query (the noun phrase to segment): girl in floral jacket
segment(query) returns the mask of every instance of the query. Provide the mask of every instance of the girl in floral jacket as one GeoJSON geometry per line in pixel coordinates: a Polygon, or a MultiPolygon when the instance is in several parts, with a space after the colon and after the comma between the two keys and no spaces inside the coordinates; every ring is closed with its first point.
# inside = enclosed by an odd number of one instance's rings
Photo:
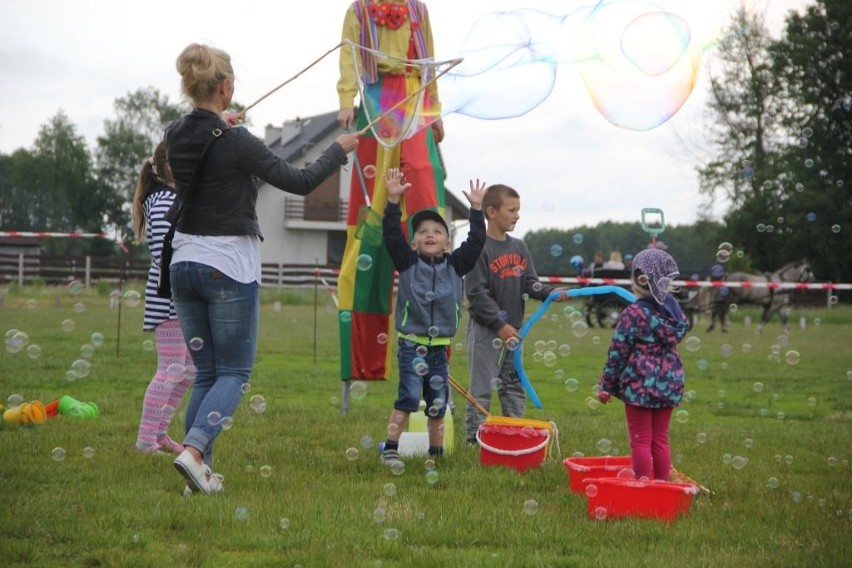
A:
{"type": "Polygon", "coordinates": [[[674,407],[678,406],[683,396],[684,382],[683,364],[676,347],[684,338],[688,329],[688,321],[676,300],[669,292],[669,286],[678,273],[677,262],[667,253],[658,249],[646,249],[637,254],[632,265],[632,288],[637,300],[622,311],[608,351],[608,357],[600,379],[599,399],[605,403],[614,395],[624,402],[635,478],[668,480],[671,468],[671,455],[668,437],[669,424],[674,407]]]}

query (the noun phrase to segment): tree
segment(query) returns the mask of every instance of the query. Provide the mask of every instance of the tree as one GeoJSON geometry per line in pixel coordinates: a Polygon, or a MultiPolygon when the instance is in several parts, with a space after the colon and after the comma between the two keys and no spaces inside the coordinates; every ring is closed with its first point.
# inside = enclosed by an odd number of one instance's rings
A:
{"type": "Polygon", "coordinates": [[[790,100],[784,122],[789,141],[781,159],[785,174],[781,180],[783,195],[781,210],[787,229],[782,249],[787,258],[809,258],[818,277],[838,281],[850,281],[852,269],[848,262],[852,255],[852,197],[852,70],[849,60],[852,55],[852,4],[845,0],[819,0],[802,14],[792,13],[786,18],[786,35],[772,46],[775,57],[774,69],[785,94],[790,100]]]}
{"type": "MultiPolygon", "coordinates": [[[[634,254],[650,245],[650,236],[642,230],[639,223],[633,223],[606,221],[593,227],[583,226],[564,230],[548,229],[528,232],[524,237],[538,273],[545,275],[574,275],[575,271],[569,262],[572,256],[579,255],[583,258],[587,267],[596,251],[602,251],[606,258],[611,251],[618,250],[624,255],[634,254]]],[[[682,276],[689,277],[696,273],[700,277],[706,275],[714,261],[723,230],[719,223],[710,221],[700,221],[693,225],[669,226],[660,237],[668,245],[668,250],[677,260],[682,276]]]]}
{"type": "Polygon", "coordinates": [[[96,156],[98,179],[111,193],[108,221],[120,235],[131,234],[129,223],[129,208],[143,161],[153,154],[154,149],[161,140],[166,126],[181,115],[183,111],[180,106],[171,104],[166,96],[153,87],[139,89],[115,101],[116,119],[104,121],[104,135],[98,137],[96,156]]]}
{"type": "Polygon", "coordinates": [[[710,72],[709,137],[715,157],[699,170],[700,189],[712,201],[722,195],[731,205],[725,218],[728,231],[726,240],[732,240],[761,264],[775,264],[774,249],[766,246],[756,229],[759,222],[773,230],[778,217],[779,187],[776,183],[777,174],[776,157],[782,145],[782,117],[788,104],[772,71],[771,39],[760,15],[752,15],[741,9],[735,15],[726,33],[718,46],[717,58],[719,68],[710,72]]]}
{"type": "MultiPolygon", "coordinates": [[[[31,150],[20,149],[10,156],[0,156],[0,227],[10,230],[41,230],[59,232],[102,232],[104,216],[109,213],[110,194],[94,175],[91,156],[85,142],[67,116],[61,110],[42,126],[31,150]]],[[[102,247],[102,243],[95,243],[64,239],[49,239],[44,246],[49,252],[82,254],[102,247]]]]}

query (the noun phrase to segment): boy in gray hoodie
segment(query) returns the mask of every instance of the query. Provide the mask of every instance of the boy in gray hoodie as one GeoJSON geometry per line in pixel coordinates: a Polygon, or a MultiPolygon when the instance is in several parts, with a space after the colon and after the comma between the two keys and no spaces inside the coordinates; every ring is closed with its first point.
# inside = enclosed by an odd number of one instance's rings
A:
{"type": "Polygon", "coordinates": [[[444,419],[449,395],[447,349],[458,328],[460,319],[463,288],[462,278],[476,264],[485,241],[485,226],[481,209],[485,184],[470,182],[470,192],[463,192],[470,203],[470,230],[467,240],[451,253],[449,229],[443,218],[434,210],[422,209],[411,217],[411,243],[406,242],[401,226],[400,196],[411,186],[397,169],[390,169],[386,176],[388,198],[383,217],[384,242],[399,277],[394,326],[399,333],[397,354],[400,374],[398,396],[391,414],[387,437],[382,454],[382,463],[391,466],[401,461],[398,450],[400,434],[406,430],[410,414],[418,410],[421,397],[425,400],[429,441],[429,455],[443,455],[444,437],[444,419]]]}

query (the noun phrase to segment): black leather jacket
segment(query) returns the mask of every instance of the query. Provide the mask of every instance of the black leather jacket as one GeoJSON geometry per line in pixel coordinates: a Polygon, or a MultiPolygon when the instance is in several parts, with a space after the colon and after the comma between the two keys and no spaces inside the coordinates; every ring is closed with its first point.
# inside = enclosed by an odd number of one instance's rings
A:
{"type": "Polygon", "coordinates": [[[255,177],[289,193],[307,195],[342,165],[347,164],[347,158],[341,146],[334,141],[317,160],[304,169],[295,168],[273,153],[264,142],[244,128],[229,128],[216,113],[202,109],[196,109],[168,126],[165,135],[167,158],[181,198],[185,196],[186,187],[191,180],[196,164],[216,127],[223,131],[222,138],[215,142],[203,167],[185,209],[176,225],[178,231],[189,234],[217,236],[240,235],[255,235],[262,237],[256,213],[258,189],[254,181],[255,177]]]}

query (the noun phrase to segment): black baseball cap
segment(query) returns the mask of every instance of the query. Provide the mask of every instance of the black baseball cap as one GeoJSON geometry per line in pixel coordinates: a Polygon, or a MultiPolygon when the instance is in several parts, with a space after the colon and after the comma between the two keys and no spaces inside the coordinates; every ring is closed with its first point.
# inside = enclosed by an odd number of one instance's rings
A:
{"type": "Polygon", "coordinates": [[[445,220],[437,211],[430,209],[422,209],[413,215],[411,219],[412,236],[416,232],[419,225],[425,220],[432,220],[441,224],[445,229],[449,236],[449,229],[445,220]]]}

